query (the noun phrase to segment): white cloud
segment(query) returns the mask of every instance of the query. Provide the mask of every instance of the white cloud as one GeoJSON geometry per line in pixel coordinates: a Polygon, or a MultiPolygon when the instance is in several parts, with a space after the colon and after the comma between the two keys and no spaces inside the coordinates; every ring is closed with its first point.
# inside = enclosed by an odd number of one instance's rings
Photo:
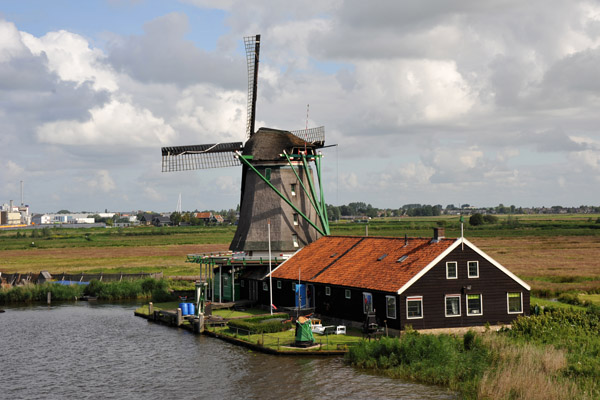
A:
{"type": "Polygon", "coordinates": [[[101,49],[91,49],[86,39],[76,34],[61,30],[57,32],[50,32],[39,39],[28,33],[22,32],[21,36],[23,41],[34,55],[44,54],[48,59],[48,66],[51,71],[56,72],[62,80],[76,82],[80,84],[90,80],[96,90],[106,90],[113,91],[118,88],[114,72],[110,70],[104,62],[105,57],[101,49]]]}
{"type": "Polygon", "coordinates": [[[44,143],[66,145],[87,146],[94,145],[105,146],[148,147],[156,147],[169,142],[174,134],[173,129],[160,118],[154,117],[148,110],[136,108],[130,104],[113,100],[101,108],[90,109],[91,118],[86,122],[72,121],[61,121],[46,123],[39,127],[37,134],[38,139],[44,143]]]}
{"type": "Polygon", "coordinates": [[[91,179],[87,181],[87,185],[90,189],[94,190],[98,190],[102,192],[107,193],[113,191],[116,187],[115,183],[110,174],[108,170],[98,170],[91,179]]]}

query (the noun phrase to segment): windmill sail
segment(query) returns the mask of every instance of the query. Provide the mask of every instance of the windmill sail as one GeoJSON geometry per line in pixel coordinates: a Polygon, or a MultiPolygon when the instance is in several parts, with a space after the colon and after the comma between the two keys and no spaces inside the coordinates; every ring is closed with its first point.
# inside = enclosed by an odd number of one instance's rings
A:
{"type": "Polygon", "coordinates": [[[237,166],[241,165],[240,161],[236,158],[234,152],[242,149],[242,142],[225,143],[169,147],[162,147],[162,171],[166,172],[192,170],[224,167],[237,166]]]}
{"type": "Polygon", "coordinates": [[[299,130],[289,131],[294,135],[303,140],[307,142],[315,145],[318,147],[323,147],[325,142],[325,130],[324,125],[320,127],[312,128],[311,129],[299,130]]]}
{"type": "Polygon", "coordinates": [[[258,71],[260,47],[260,35],[248,37],[244,38],[246,53],[248,73],[248,94],[247,117],[247,127],[246,131],[248,139],[254,133],[257,93],[258,71]]]}

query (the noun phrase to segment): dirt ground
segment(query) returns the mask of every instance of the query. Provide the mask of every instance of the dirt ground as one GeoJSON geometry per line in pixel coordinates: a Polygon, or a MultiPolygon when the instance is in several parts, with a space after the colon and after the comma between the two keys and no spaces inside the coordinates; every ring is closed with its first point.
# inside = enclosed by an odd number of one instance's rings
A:
{"type": "Polygon", "coordinates": [[[52,272],[77,272],[94,270],[125,269],[139,268],[152,269],[156,271],[173,269],[179,272],[186,269],[195,270],[195,265],[185,262],[187,254],[205,253],[227,251],[229,244],[205,244],[201,245],[179,245],[157,246],[127,247],[104,247],[35,249],[3,251],[0,263],[0,270],[7,273],[14,272],[38,272],[43,269],[52,272]]]}

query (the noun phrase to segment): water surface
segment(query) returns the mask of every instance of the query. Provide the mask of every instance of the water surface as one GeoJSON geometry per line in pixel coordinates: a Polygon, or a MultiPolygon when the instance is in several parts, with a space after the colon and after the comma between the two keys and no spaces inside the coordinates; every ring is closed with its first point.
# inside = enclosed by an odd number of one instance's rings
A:
{"type": "Polygon", "coordinates": [[[220,340],[157,324],[133,316],[134,304],[110,304],[80,302],[51,306],[9,307],[0,316],[0,398],[7,399],[126,399],[218,399],[223,398],[280,399],[332,398],[421,399],[453,399],[454,395],[442,388],[416,384],[365,373],[344,364],[341,358],[321,358],[274,356],[253,352],[220,340]]]}

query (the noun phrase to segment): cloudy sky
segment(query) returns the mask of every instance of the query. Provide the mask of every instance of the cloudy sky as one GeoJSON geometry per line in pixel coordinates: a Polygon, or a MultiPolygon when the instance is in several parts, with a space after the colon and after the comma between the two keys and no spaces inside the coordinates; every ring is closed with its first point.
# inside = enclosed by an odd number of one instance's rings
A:
{"type": "Polygon", "coordinates": [[[308,121],[309,127],[326,126],[327,144],[339,144],[324,151],[325,201],[338,205],[360,200],[378,207],[398,208],[406,203],[538,206],[600,204],[600,2],[535,0],[380,2],[330,0],[285,2],[222,0],[86,0],[25,0],[0,2],[0,203],[20,202],[20,182],[24,181],[24,197],[33,212],[84,211],[174,210],[181,192],[183,210],[231,208],[238,204],[241,168],[231,168],[174,173],[161,173],[160,146],[242,141],[245,135],[247,81],[243,37],[262,33],[257,125],[283,129],[303,129],[308,121]]]}

